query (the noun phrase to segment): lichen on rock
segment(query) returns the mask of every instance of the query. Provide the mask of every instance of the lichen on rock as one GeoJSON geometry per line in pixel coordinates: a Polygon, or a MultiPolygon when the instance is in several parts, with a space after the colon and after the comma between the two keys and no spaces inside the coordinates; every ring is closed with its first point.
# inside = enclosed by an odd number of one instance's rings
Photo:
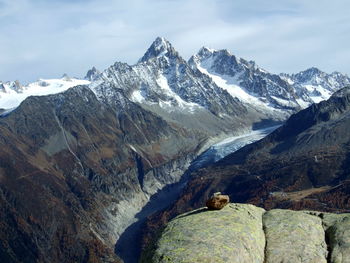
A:
{"type": "Polygon", "coordinates": [[[330,263],[350,263],[350,214],[340,215],[326,214],[324,219],[331,219],[334,223],[327,229],[326,234],[329,241],[330,254],[328,258],[330,263]]]}
{"type": "Polygon", "coordinates": [[[147,251],[141,259],[141,263],[197,263],[218,263],[223,262],[238,263],[293,263],[297,262],[310,263],[320,263],[324,262],[337,263],[350,263],[350,214],[335,214],[307,211],[297,211],[277,209],[268,211],[248,204],[234,204],[230,203],[221,210],[210,210],[206,208],[198,209],[178,216],[167,224],[151,251],[147,251]]]}
{"type": "Polygon", "coordinates": [[[151,259],[144,259],[140,262],[152,262],[156,263],[165,262],[214,262],[218,263],[222,262],[243,263],[262,263],[264,260],[264,251],[265,241],[262,223],[262,217],[264,209],[249,205],[233,204],[229,204],[221,210],[210,210],[203,208],[178,216],[168,224],[156,246],[157,247],[151,259]]]}
{"type": "Polygon", "coordinates": [[[266,247],[265,252],[266,262],[280,262],[289,263],[302,262],[323,263],[327,262],[327,245],[325,241],[325,232],[322,225],[322,218],[298,211],[276,209],[264,213],[263,220],[266,238],[266,247]]]}

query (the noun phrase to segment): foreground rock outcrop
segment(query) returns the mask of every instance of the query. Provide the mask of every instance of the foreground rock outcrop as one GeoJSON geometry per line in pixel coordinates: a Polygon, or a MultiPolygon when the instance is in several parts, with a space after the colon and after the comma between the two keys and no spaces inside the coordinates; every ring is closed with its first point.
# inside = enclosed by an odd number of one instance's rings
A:
{"type": "Polygon", "coordinates": [[[350,214],[336,214],[306,211],[297,211],[277,209],[267,211],[261,208],[247,204],[235,204],[231,203],[220,210],[210,210],[203,208],[180,215],[170,222],[165,228],[154,246],[144,253],[141,262],[155,263],[168,262],[217,262],[246,263],[305,262],[320,263],[324,262],[339,263],[350,262],[350,214]]]}

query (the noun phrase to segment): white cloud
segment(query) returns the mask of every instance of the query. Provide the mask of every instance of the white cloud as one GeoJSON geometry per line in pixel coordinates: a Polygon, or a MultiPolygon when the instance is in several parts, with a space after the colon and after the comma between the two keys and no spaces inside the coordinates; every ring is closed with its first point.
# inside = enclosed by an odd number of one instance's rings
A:
{"type": "Polygon", "coordinates": [[[75,76],[83,76],[89,67],[96,66],[102,70],[116,61],[135,63],[143,54],[156,36],[163,36],[169,39],[180,53],[187,58],[204,45],[216,48],[225,48],[242,57],[255,60],[261,66],[274,72],[295,72],[311,66],[316,66],[327,71],[337,70],[347,73],[350,69],[347,62],[350,56],[347,45],[350,24],[347,12],[350,5],[344,0],[327,1],[323,0],[288,0],[284,1],[272,0],[265,1],[257,0],[246,1],[214,0],[89,0],[54,1],[33,0],[0,0],[0,51],[1,57],[0,80],[18,79],[23,82],[35,80],[40,77],[56,77],[66,73],[75,76]]]}

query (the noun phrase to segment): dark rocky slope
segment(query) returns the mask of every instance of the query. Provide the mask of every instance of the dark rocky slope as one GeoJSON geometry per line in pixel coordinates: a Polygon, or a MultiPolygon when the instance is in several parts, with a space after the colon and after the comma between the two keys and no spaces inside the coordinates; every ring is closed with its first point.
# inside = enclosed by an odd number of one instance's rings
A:
{"type": "Polygon", "coordinates": [[[191,132],[165,121],[151,113],[130,102],[128,107],[118,108],[100,102],[88,87],[78,86],[64,93],[42,97],[30,97],[9,115],[0,119],[0,234],[0,262],[119,262],[113,251],[115,243],[126,223],[123,217],[127,217],[140,204],[146,203],[150,195],[166,184],[177,181],[186,167],[196,154],[204,138],[202,134],[191,132]]]}
{"type": "Polygon", "coordinates": [[[312,209],[321,211],[342,212],[350,211],[350,121],[350,88],[344,88],[333,95],[329,100],[316,104],[291,116],[285,124],[263,139],[247,146],[230,155],[213,165],[199,170],[191,174],[190,180],[180,199],[164,212],[154,215],[150,218],[146,232],[144,244],[149,242],[149,232],[153,231],[173,217],[179,214],[202,206],[207,198],[214,192],[220,191],[229,195],[234,202],[241,202],[254,204],[268,209],[275,208],[312,209]]]}

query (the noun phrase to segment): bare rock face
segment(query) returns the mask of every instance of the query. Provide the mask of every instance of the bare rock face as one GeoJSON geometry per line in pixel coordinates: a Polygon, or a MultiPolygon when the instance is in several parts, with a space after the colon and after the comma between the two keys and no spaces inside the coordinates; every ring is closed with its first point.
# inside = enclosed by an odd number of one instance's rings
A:
{"type": "Polygon", "coordinates": [[[341,217],[331,214],[326,214],[324,221],[329,221],[327,231],[327,236],[329,240],[329,244],[331,252],[329,256],[329,262],[334,263],[350,263],[350,215],[341,217]]]}
{"type": "Polygon", "coordinates": [[[187,213],[180,215],[170,222],[163,232],[161,237],[156,246],[155,250],[141,259],[141,263],[186,262],[190,263],[199,262],[208,262],[222,263],[226,262],[235,263],[262,263],[264,260],[264,251],[265,241],[262,220],[264,209],[259,208],[252,205],[234,204],[229,204],[221,210],[210,210],[203,208],[187,213]]]}
{"type": "Polygon", "coordinates": [[[265,256],[266,262],[276,263],[281,262],[289,263],[298,262],[327,263],[327,246],[325,240],[325,232],[322,226],[322,218],[302,212],[289,210],[276,209],[265,213],[263,217],[264,226],[266,241],[265,256]]]}
{"type": "Polygon", "coordinates": [[[248,204],[234,204],[230,203],[220,211],[202,208],[178,216],[168,224],[153,247],[146,251],[141,259],[142,263],[185,262],[226,262],[283,263],[293,263],[297,262],[310,263],[345,263],[350,262],[350,233],[350,214],[336,214],[306,211],[297,211],[277,209],[268,211],[248,204]]]}
{"type": "Polygon", "coordinates": [[[229,196],[227,195],[223,195],[219,192],[220,193],[215,193],[208,201],[207,199],[206,206],[207,206],[209,210],[220,210],[229,203],[229,196]]]}

